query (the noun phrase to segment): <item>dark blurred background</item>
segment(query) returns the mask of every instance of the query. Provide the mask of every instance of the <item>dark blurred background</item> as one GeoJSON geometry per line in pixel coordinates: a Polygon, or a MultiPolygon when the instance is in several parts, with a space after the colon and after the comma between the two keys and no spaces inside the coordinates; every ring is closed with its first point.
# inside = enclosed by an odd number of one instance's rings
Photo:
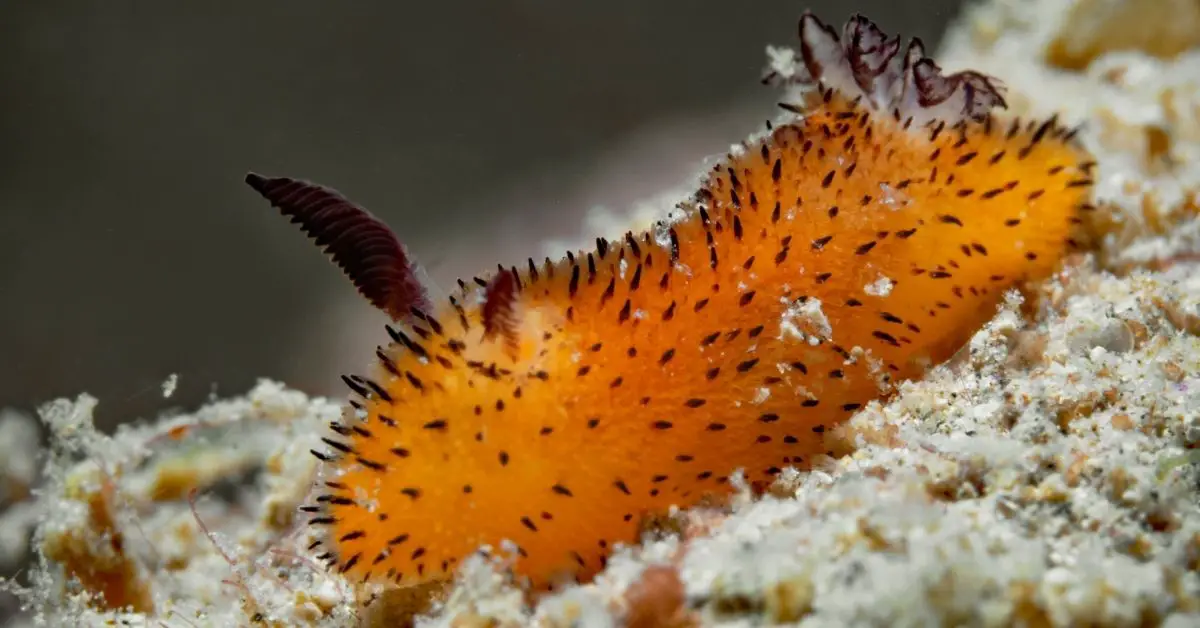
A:
{"type": "Polygon", "coordinates": [[[688,180],[702,157],[723,153],[772,114],[777,93],[758,84],[768,44],[794,45],[798,15],[807,7],[840,26],[853,10],[867,14],[889,31],[921,36],[935,45],[960,0],[880,0],[838,1],[618,0],[588,2],[450,0],[418,3],[206,2],[6,3],[0,32],[0,405],[31,409],[44,401],[85,391],[100,398],[97,422],[104,427],[247,390],[258,377],[276,378],[312,393],[342,393],[336,374],[363,367],[384,335],[378,317],[322,255],[241,182],[246,169],[311,179],[337,188],[392,223],[438,286],[451,286],[455,277],[522,260],[548,238],[578,238],[587,207],[601,202],[618,208],[688,180]],[[178,393],[164,401],[159,384],[171,373],[179,374],[178,393]]]}

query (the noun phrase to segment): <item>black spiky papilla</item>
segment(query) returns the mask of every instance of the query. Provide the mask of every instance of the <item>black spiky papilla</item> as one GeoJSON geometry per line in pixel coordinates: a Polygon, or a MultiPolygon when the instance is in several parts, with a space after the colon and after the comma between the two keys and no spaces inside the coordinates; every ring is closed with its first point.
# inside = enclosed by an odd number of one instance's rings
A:
{"type": "Polygon", "coordinates": [[[245,182],[314,240],[346,274],[365,298],[396,320],[410,320],[414,308],[426,309],[429,305],[426,290],[417,277],[412,263],[405,249],[388,226],[334,190],[308,182],[285,177],[267,177],[254,173],[247,173],[245,182]]]}

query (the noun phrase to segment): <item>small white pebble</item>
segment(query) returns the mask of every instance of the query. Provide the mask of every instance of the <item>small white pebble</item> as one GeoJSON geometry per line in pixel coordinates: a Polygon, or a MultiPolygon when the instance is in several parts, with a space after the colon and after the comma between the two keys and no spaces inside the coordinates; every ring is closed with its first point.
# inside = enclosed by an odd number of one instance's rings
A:
{"type": "Polygon", "coordinates": [[[889,296],[895,284],[890,278],[880,274],[877,279],[873,282],[864,286],[863,289],[867,295],[879,297],[885,297],[889,296]]]}

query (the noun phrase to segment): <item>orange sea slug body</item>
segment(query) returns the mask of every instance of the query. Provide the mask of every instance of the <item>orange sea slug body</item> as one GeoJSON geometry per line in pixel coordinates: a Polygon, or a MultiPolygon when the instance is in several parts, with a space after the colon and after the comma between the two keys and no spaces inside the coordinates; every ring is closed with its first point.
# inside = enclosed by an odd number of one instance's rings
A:
{"type": "Polygon", "coordinates": [[[1065,250],[1090,190],[1087,157],[1053,121],[1001,124],[989,111],[1003,102],[988,78],[969,72],[944,77],[915,41],[905,52],[862,17],[852,19],[841,37],[807,13],[800,23],[802,69],[786,80],[814,85],[796,106],[795,116],[719,164],[677,219],[555,262],[529,263],[469,286],[435,313],[428,309],[402,250],[379,223],[329,190],[287,179],[247,178],[250,183],[325,244],[370,299],[401,322],[373,375],[346,378],[359,397],[329,438],[322,484],[309,511],[326,531],[321,556],[349,576],[407,584],[448,577],[458,562],[481,546],[510,540],[519,548],[514,570],[543,586],[562,576],[586,577],[601,568],[614,543],[636,541],[640,517],[729,490],[729,475],[739,467],[756,486],[766,485],[784,466],[803,467],[826,450],[824,434],[899,381],[951,356],[993,313],[1005,290],[1050,273],[1065,250]]]}

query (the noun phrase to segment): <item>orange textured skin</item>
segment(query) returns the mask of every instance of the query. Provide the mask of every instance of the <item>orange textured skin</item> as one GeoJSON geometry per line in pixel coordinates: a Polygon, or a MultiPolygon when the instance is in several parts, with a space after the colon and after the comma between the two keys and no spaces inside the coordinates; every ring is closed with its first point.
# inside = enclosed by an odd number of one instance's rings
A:
{"type": "Polygon", "coordinates": [[[823,433],[846,420],[863,404],[886,395],[889,382],[921,376],[927,366],[947,359],[993,314],[1005,290],[1050,273],[1063,254],[1088,191],[1087,158],[1056,125],[969,123],[955,127],[911,129],[826,91],[812,94],[806,117],[780,127],[715,168],[683,220],[666,227],[520,274],[515,344],[485,338],[474,291],[462,296],[420,329],[409,329],[410,348],[397,343],[381,352],[381,365],[371,377],[384,391],[361,402],[365,421],[348,420],[322,502],[329,560],[350,576],[409,584],[448,576],[458,562],[481,546],[512,540],[521,550],[514,570],[542,587],[564,574],[584,578],[601,568],[614,542],[636,542],[639,517],[729,490],[728,476],[738,467],[760,486],[786,466],[804,467],[825,449],[823,433]],[[831,337],[796,305],[816,306],[828,321],[831,337]],[[886,297],[866,287],[884,276],[895,282],[886,297]]]}
{"type": "Polygon", "coordinates": [[[999,123],[988,111],[1004,102],[990,78],[970,71],[944,76],[915,39],[905,51],[862,16],[851,17],[841,36],[808,13],[800,21],[802,67],[779,69],[784,82],[817,85],[788,110],[802,112],[713,167],[699,192],[667,222],[560,260],[476,280],[431,317],[402,246],[382,224],[335,193],[291,180],[248,175],[247,182],[324,245],[371,301],[406,323],[378,353],[375,373],[346,379],[358,396],[330,436],[315,502],[302,508],[323,531],[318,557],[354,579],[409,585],[449,578],[460,561],[483,546],[516,545],[514,571],[539,589],[601,570],[614,544],[636,542],[642,519],[731,491],[730,475],[741,468],[753,487],[761,490],[786,466],[804,469],[831,449],[824,439],[866,403],[889,396],[897,381],[914,378],[953,355],[991,315],[1007,290],[1050,275],[1068,248],[1090,194],[1092,161],[1055,120],[999,123]]]}

